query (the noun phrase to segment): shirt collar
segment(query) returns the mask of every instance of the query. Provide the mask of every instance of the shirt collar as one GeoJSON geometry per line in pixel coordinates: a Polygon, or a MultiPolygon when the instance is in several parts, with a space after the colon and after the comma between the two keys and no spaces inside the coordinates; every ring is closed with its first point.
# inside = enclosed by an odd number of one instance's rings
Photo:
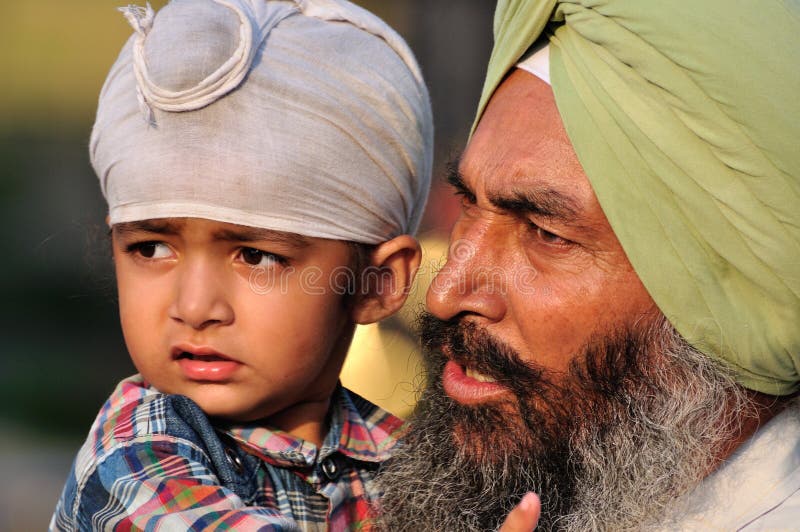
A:
{"type": "Polygon", "coordinates": [[[222,430],[241,443],[250,452],[268,462],[281,467],[310,467],[337,451],[353,459],[368,462],[382,462],[389,458],[391,452],[406,429],[406,425],[403,421],[338,385],[332,397],[332,403],[329,411],[330,428],[319,449],[315,444],[305,441],[279,429],[262,425],[248,424],[227,426],[222,430]]]}
{"type": "Polygon", "coordinates": [[[730,530],[739,529],[767,512],[800,488],[800,414],[798,403],[793,402],[782,412],[772,419],[736,450],[723,465],[705,479],[685,500],[688,506],[686,517],[680,520],[678,526],[682,530],[730,530]]]}

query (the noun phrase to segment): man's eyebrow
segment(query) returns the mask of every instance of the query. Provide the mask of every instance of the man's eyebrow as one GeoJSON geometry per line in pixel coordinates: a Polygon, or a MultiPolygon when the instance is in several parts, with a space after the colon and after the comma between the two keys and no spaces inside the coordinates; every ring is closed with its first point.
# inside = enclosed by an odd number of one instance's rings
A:
{"type": "Polygon", "coordinates": [[[508,194],[490,194],[488,198],[491,204],[500,209],[519,214],[533,214],[546,218],[556,220],[572,225],[580,224],[582,218],[580,214],[581,210],[577,202],[571,197],[559,191],[549,188],[532,188],[525,190],[518,190],[508,194]]]}
{"type": "MultiPolygon", "coordinates": [[[[488,199],[491,204],[502,210],[522,215],[531,214],[558,221],[571,226],[584,226],[584,218],[581,214],[582,210],[578,202],[572,197],[552,188],[538,188],[532,187],[525,190],[517,190],[509,194],[489,194],[488,199]]],[[[463,176],[459,170],[459,158],[455,158],[447,163],[447,182],[456,189],[456,193],[462,195],[471,203],[476,203],[477,199],[475,194],[465,182],[463,176]]]]}
{"type": "Polygon", "coordinates": [[[475,193],[467,186],[459,169],[460,158],[453,158],[447,164],[447,182],[456,190],[456,194],[462,195],[471,203],[476,203],[477,199],[475,193]]]}
{"type": "Polygon", "coordinates": [[[133,233],[142,232],[169,235],[178,235],[183,224],[172,220],[162,219],[149,219],[130,222],[125,222],[114,224],[112,230],[120,235],[124,235],[133,233]]]}
{"type": "Polygon", "coordinates": [[[295,233],[258,228],[246,227],[242,226],[235,229],[225,229],[214,232],[214,239],[223,241],[242,242],[266,242],[285,245],[295,248],[301,249],[309,246],[311,242],[305,237],[295,233]]]}

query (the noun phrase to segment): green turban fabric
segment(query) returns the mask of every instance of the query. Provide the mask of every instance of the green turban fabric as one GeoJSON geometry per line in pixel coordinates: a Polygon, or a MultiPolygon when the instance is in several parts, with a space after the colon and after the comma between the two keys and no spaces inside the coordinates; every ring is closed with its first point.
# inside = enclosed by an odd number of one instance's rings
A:
{"type": "Polygon", "coordinates": [[[636,271],[660,309],[683,336],[698,349],[727,363],[743,386],[767,394],[786,395],[800,389],[800,3],[796,0],[540,0],[499,0],[495,20],[495,42],[476,122],[502,79],[540,35],[550,40],[550,77],[558,108],[574,148],[604,211],[636,271]]]}

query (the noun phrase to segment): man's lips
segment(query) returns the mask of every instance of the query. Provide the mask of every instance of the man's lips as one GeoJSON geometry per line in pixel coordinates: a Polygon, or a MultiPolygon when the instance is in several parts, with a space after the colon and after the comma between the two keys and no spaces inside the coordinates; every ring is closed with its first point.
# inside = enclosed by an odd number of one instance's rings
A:
{"type": "Polygon", "coordinates": [[[442,381],[444,390],[451,398],[460,403],[467,405],[474,405],[495,400],[508,393],[508,389],[487,376],[482,375],[451,360],[446,363],[443,372],[442,381]]]}
{"type": "Polygon", "coordinates": [[[207,346],[197,346],[186,344],[180,344],[173,347],[171,351],[172,357],[177,362],[186,378],[196,381],[219,382],[228,380],[243,364],[207,346]]]}
{"type": "Polygon", "coordinates": [[[449,348],[443,347],[442,352],[448,359],[443,370],[442,380],[444,391],[452,398],[458,402],[467,405],[478,404],[494,400],[507,393],[508,389],[491,376],[481,372],[470,366],[462,363],[455,358],[449,348]]]}

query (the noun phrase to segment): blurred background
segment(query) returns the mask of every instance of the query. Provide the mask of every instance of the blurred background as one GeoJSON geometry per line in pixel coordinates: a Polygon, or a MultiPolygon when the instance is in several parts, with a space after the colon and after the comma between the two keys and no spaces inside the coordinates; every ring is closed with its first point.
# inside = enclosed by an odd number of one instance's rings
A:
{"type": "MultiPolygon", "coordinates": [[[[0,70],[3,74],[0,102],[0,242],[10,253],[0,260],[0,441],[0,469],[6,476],[0,488],[0,530],[45,530],[72,460],[100,406],[120,379],[135,372],[126,353],[119,328],[107,232],[104,226],[105,205],[88,160],[87,148],[97,97],[106,74],[131,30],[115,7],[120,3],[108,0],[42,0],[4,2],[0,25],[0,70]]],[[[366,0],[357,2],[381,16],[405,37],[419,59],[430,88],[436,125],[435,181],[441,179],[446,161],[461,152],[474,114],[491,45],[491,21],[495,3],[484,0],[366,0]]],[[[456,209],[447,189],[435,184],[421,236],[445,235],[454,218],[456,209]]],[[[154,9],[167,2],[152,1],[154,9]]]]}

